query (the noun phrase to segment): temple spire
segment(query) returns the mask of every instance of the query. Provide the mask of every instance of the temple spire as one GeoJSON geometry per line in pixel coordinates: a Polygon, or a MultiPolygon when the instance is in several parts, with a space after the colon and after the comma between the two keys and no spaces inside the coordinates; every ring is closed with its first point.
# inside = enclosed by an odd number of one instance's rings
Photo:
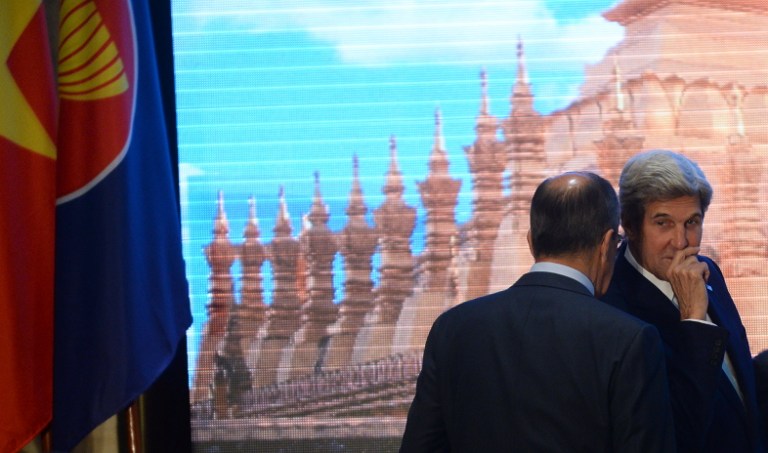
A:
{"type": "Polygon", "coordinates": [[[480,73],[481,83],[481,101],[480,116],[488,116],[490,112],[490,109],[488,93],[487,74],[485,68],[482,68],[480,73]]]}
{"type": "Polygon", "coordinates": [[[229,232],[229,228],[226,213],[224,209],[224,198],[223,191],[219,189],[218,193],[217,206],[217,214],[216,218],[214,222],[214,232],[216,233],[225,234],[229,232]]]}
{"type": "Polygon", "coordinates": [[[400,196],[404,191],[404,186],[402,180],[402,173],[400,172],[397,160],[397,147],[396,138],[393,134],[390,138],[390,163],[386,178],[386,183],[382,191],[387,195],[400,196]]]}
{"type": "Polygon", "coordinates": [[[497,119],[490,115],[490,103],[488,93],[488,87],[487,74],[485,68],[482,68],[480,73],[481,85],[481,104],[475,128],[478,139],[482,141],[495,141],[498,126],[497,119]]]}
{"type": "Polygon", "coordinates": [[[248,218],[245,229],[244,237],[258,237],[260,233],[259,228],[259,224],[257,215],[256,210],[256,202],[254,196],[250,195],[248,199],[249,211],[248,218]]]}
{"type": "Polygon", "coordinates": [[[615,100],[616,110],[619,112],[623,112],[625,108],[624,101],[624,95],[622,89],[621,71],[620,70],[617,58],[614,56],[613,63],[613,74],[615,93],[615,100]]]}
{"type": "Polygon", "coordinates": [[[277,221],[273,231],[278,232],[283,232],[287,235],[290,235],[292,228],[290,222],[290,214],[289,214],[285,198],[284,187],[281,185],[279,188],[279,208],[277,221]]]}
{"type": "Polygon", "coordinates": [[[301,264],[299,271],[300,287],[304,295],[304,303],[301,309],[301,328],[296,332],[291,341],[293,348],[290,365],[290,373],[292,377],[304,375],[308,370],[321,371],[325,366],[325,346],[320,347],[321,342],[327,345],[329,338],[328,327],[336,321],[339,307],[334,304],[335,291],[333,279],[333,261],[338,249],[334,235],[327,225],[329,219],[328,208],[323,202],[320,185],[319,171],[314,172],[315,187],[313,201],[308,215],[304,216],[305,220],[300,238],[301,264]]]}
{"type": "Polygon", "coordinates": [[[353,178],[349,198],[349,203],[346,209],[347,219],[346,226],[335,236],[342,259],[344,272],[343,298],[340,304],[339,318],[335,325],[329,327],[329,333],[335,332],[329,342],[326,364],[330,369],[346,366],[350,363],[358,335],[365,322],[365,318],[374,305],[372,271],[373,267],[372,258],[378,243],[378,239],[375,229],[370,227],[366,219],[367,208],[365,204],[359,178],[359,163],[356,153],[353,157],[353,178]]]}
{"type": "Polygon", "coordinates": [[[264,303],[261,269],[263,264],[267,259],[266,249],[260,240],[260,232],[257,214],[255,197],[251,194],[248,199],[249,212],[243,235],[245,241],[239,246],[241,267],[241,302],[239,308],[240,337],[245,339],[247,345],[253,344],[256,340],[258,331],[257,327],[261,325],[265,318],[266,307],[264,303]]]}
{"type": "Polygon", "coordinates": [[[353,154],[353,174],[352,187],[350,192],[348,209],[346,211],[347,215],[352,216],[362,213],[363,215],[367,210],[364,201],[359,175],[359,164],[357,155],[353,154]]]}
{"type": "Polygon", "coordinates": [[[329,217],[328,207],[324,204],[320,188],[319,173],[320,172],[314,171],[314,197],[308,218],[312,224],[316,224],[320,222],[324,223],[328,221],[329,217]]]}
{"type": "Polygon", "coordinates": [[[272,293],[272,301],[267,312],[265,322],[259,337],[261,351],[255,359],[254,369],[261,370],[253,375],[253,386],[257,388],[288,379],[288,369],[279,366],[284,351],[288,350],[291,338],[302,323],[300,310],[302,302],[299,294],[303,289],[303,274],[299,263],[301,254],[299,242],[291,236],[292,228],[286,202],[284,189],[282,184],[279,189],[279,207],[275,225],[273,229],[274,235],[266,250],[272,269],[273,288],[272,293]]]}
{"type": "Polygon", "coordinates": [[[435,143],[432,149],[432,154],[429,159],[430,167],[433,171],[441,172],[439,171],[447,167],[447,161],[445,145],[445,136],[443,136],[443,119],[442,114],[440,111],[440,107],[435,109],[435,143]],[[442,161],[446,161],[446,165],[442,165],[442,161]]]}
{"type": "Polygon", "coordinates": [[[641,150],[644,142],[644,137],[635,132],[631,116],[624,114],[626,108],[624,92],[622,86],[622,76],[617,57],[613,55],[613,61],[612,78],[611,82],[613,86],[613,106],[609,108],[609,113],[603,121],[603,138],[592,141],[597,149],[597,162],[603,176],[614,185],[618,184],[621,169],[623,164],[627,159],[641,150]]]}
{"type": "Polygon", "coordinates": [[[522,38],[518,35],[517,52],[517,79],[516,86],[520,89],[528,89],[530,85],[529,80],[525,59],[524,46],[522,38]]]}
{"type": "Polygon", "coordinates": [[[514,109],[525,112],[528,114],[533,110],[533,96],[526,66],[523,41],[521,37],[518,37],[517,52],[517,70],[516,81],[512,90],[511,103],[514,109]]]}
{"type": "Polygon", "coordinates": [[[223,190],[218,193],[217,208],[217,213],[214,221],[212,241],[204,247],[203,252],[210,269],[208,280],[209,284],[209,300],[206,306],[208,317],[203,330],[203,335],[197,360],[197,369],[201,371],[195,374],[191,399],[197,401],[207,398],[214,384],[215,374],[215,359],[220,341],[224,338],[231,310],[235,308],[234,283],[231,271],[231,267],[238,254],[236,247],[231,243],[228,236],[229,228],[224,206],[223,190]]]}
{"type": "MultiPolygon", "coordinates": [[[[455,210],[462,180],[449,177],[449,162],[444,147],[440,147],[436,142],[429,159],[429,171],[425,180],[417,182],[423,207],[426,212],[425,225],[425,246],[420,256],[417,269],[418,281],[422,282],[425,293],[433,296],[425,299],[416,298],[412,301],[405,301],[415,319],[434,319],[450,306],[447,302],[450,298],[445,296],[449,290],[449,272],[452,256],[451,239],[457,235],[455,219],[455,210]]],[[[397,342],[400,348],[404,344],[417,347],[426,341],[429,325],[423,323],[417,327],[410,326],[411,332],[407,341],[404,333],[397,342]]],[[[441,135],[441,119],[439,110],[435,114],[436,124],[436,136],[441,135]]]]}

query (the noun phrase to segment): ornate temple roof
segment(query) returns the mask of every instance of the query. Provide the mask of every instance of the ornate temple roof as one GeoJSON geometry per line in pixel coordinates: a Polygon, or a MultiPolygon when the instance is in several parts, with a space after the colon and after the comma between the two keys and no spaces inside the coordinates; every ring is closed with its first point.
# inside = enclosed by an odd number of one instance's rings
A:
{"type": "Polygon", "coordinates": [[[741,12],[747,12],[764,14],[768,14],[768,4],[762,0],[729,0],[725,1],[719,0],[625,0],[603,14],[603,17],[610,21],[616,22],[622,25],[626,25],[640,18],[669,5],[680,4],[729,10],[741,12]]]}

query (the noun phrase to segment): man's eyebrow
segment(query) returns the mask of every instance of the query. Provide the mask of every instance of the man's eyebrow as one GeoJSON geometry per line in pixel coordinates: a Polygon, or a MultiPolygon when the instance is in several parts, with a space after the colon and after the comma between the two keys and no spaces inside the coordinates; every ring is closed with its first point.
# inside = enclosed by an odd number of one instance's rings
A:
{"type": "MultiPolygon", "coordinates": [[[[654,219],[659,218],[671,217],[671,215],[667,213],[663,212],[660,212],[655,214],[651,217],[654,219]]],[[[686,219],[689,219],[697,217],[703,217],[703,214],[700,212],[695,212],[686,217],[686,219]]]]}

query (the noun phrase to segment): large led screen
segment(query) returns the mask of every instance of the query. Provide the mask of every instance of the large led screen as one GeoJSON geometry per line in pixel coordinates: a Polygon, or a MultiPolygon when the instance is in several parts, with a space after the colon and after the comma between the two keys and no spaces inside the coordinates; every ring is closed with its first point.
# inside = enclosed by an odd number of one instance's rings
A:
{"type": "Polygon", "coordinates": [[[768,9],[753,1],[569,0],[496,0],[235,1],[173,0],[173,16],[183,236],[194,323],[188,335],[193,441],[197,451],[396,451],[414,389],[427,332],[437,314],[466,300],[510,286],[533,263],[526,242],[530,196],[542,178],[567,170],[592,170],[616,183],[623,162],[641,150],[666,147],[697,160],[716,189],[705,220],[703,252],[720,263],[745,325],[753,354],[768,348],[766,157],[768,149],[768,9]]]}

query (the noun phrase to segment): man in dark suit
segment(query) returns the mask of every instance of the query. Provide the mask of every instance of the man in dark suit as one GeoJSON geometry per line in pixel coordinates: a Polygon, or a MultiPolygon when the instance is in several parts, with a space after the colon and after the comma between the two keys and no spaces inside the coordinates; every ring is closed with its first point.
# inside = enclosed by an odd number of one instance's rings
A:
{"type": "Polygon", "coordinates": [[[459,451],[476,452],[518,451],[527,452],[665,452],[674,450],[674,438],[661,342],[656,329],[595,299],[609,286],[618,240],[618,200],[609,182],[592,173],[575,172],[547,179],[538,187],[532,199],[531,222],[528,240],[536,264],[509,289],[458,305],[437,317],[426,342],[422,368],[401,445],[401,452],[459,451]]]}
{"type": "Polygon", "coordinates": [[[603,300],[657,327],[663,340],[678,448],[679,452],[763,452],[765,447],[757,404],[754,369],[745,331],[720,269],[712,260],[699,254],[704,216],[712,197],[712,188],[698,165],[681,154],[660,150],[637,154],[627,162],[620,177],[621,218],[629,241],[620,248],[612,282],[603,300]]]}
{"type": "Polygon", "coordinates": [[[768,436],[768,350],[764,350],[754,358],[755,368],[755,377],[756,381],[758,405],[763,418],[763,432],[768,436]]]}

